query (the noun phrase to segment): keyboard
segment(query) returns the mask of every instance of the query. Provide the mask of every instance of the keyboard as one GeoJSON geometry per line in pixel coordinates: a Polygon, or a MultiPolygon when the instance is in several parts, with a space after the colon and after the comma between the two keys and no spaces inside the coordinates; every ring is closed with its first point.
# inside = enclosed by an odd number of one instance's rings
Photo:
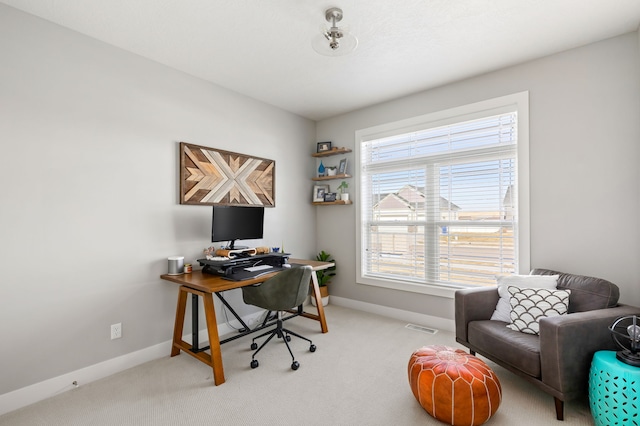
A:
{"type": "Polygon", "coordinates": [[[247,270],[248,268],[237,269],[234,273],[224,276],[223,279],[234,281],[242,281],[257,278],[261,276],[277,272],[284,269],[281,267],[277,267],[266,265],[259,265],[262,266],[269,266],[265,269],[251,271],[247,270]]]}
{"type": "Polygon", "coordinates": [[[269,265],[258,265],[256,266],[255,266],[244,268],[245,271],[253,272],[260,271],[273,268],[273,266],[269,265]]]}

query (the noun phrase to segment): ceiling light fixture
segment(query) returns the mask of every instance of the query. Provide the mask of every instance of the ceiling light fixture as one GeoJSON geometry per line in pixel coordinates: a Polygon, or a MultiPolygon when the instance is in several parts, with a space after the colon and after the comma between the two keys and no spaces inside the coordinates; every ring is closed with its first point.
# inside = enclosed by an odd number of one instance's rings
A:
{"type": "Polygon", "coordinates": [[[349,33],[347,29],[338,27],[335,25],[343,19],[343,13],[340,8],[334,7],[326,10],[325,15],[326,20],[331,24],[331,28],[322,28],[322,33],[312,39],[312,47],[318,53],[327,56],[339,56],[347,54],[355,50],[358,44],[357,38],[349,33]]]}

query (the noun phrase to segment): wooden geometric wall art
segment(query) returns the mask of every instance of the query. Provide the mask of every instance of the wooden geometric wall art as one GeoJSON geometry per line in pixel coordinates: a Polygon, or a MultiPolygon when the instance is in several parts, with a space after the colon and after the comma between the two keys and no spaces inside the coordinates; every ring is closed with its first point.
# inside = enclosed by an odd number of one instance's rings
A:
{"type": "Polygon", "coordinates": [[[180,204],[207,205],[254,206],[275,207],[275,161],[217,149],[180,142],[180,204]]]}

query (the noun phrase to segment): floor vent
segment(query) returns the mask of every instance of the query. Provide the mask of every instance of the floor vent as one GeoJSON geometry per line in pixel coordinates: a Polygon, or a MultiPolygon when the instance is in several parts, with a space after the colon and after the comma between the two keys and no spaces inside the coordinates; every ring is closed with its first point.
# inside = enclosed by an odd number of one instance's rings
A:
{"type": "Polygon", "coordinates": [[[404,327],[413,330],[418,331],[429,334],[435,334],[439,331],[436,329],[413,324],[408,324],[404,327]]]}

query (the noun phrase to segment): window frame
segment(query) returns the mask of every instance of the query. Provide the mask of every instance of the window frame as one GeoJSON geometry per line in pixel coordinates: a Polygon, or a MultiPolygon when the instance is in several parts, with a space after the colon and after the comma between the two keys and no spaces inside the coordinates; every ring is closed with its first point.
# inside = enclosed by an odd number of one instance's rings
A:
{"type": "Polygon", "coordinates": [[[530,269],[530,222],[529,189],[529,95],[526,91],[432,113],[358,130],[355,133],[355,154],[356,166],[354,172],[357,204],[356,213],[356,283],[410,292],[453,298],[456,289],[471,287],[463,285],[417,283],[411,280],[375,278],[364,276],[362,272],[364,251],[362,233],[362,212],[363,204],[358,197],[361,193],[360,187],[362,162],[361,158],[362,152],[361,146],[362,142],[468,121],[512,111],[517,111],[517,127],[518,131],[517,152],[518,212],[518,257],[519,273],[527,273],[530,269]]]}

